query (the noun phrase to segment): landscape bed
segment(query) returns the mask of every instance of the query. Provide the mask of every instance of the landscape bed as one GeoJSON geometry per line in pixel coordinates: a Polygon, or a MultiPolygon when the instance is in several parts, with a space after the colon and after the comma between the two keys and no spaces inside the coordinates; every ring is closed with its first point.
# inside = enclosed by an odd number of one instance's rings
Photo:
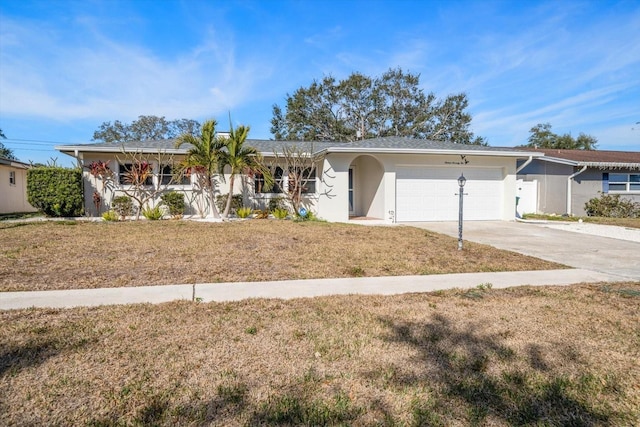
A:
{"type": "Polygon", "coordinates": [[[0,222],[0,291],[20,291],[117,287],[200,283],[353,277],[362,276],[393,276],[498,271],[544,270],[563,268],[562,265],[466,241],[464,251],[458,251],[456,239],[409,226],[370,226],[316,222],[299,222],[272,220],[257,220],[216,223],[168,220],[160,221],[114,222],[53,221],[37,222],[0,222]]]}
{"type": "Polygon", "coordinates": [[[252,300],[230,303],[175,302],[156,305],[103,306],[94,308],[14,310],[0,313],[0,425],[230,425],[442,425],[637,425],[640,421],[640,316],[640,282],[611,285],[589,284],[566,287],[524,287],[496,290],[487,283],[474,289],[394,296],[341,296],[291,300],[252,300]]]}

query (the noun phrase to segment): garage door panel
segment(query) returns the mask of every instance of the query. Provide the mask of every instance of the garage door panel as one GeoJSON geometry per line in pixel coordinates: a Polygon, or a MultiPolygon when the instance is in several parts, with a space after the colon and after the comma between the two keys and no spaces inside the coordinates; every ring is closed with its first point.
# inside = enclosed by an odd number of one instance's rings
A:
{"type": "MultiPolygon", "coordinates": [[[[397,221],[433,221],[456,220],[458,216],[458,188],[457,179],[460,174],[460,169],[442,168],[427,169],[423,168],[400,168],[397,172],[396,199],[397,221]]],[[[467,179],[465,187],[464,208],[465,219],[472,220],[487,220],[502,219],[503,186],[501,169],[464,169],[464,174],[467,179]]]]}

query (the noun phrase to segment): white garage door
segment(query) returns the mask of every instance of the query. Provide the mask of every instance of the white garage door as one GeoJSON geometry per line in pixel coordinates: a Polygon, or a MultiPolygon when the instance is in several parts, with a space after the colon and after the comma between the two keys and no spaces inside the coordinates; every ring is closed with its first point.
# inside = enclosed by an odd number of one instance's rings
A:
{"type": "Polygon", "coordinates": [[[422,168],[398,168],[396,176],[396,215],[397,221],[446,221],[458,219],[459,201],[458,195],[459,189],[457,180],[462,171],[467,179],[464,189],[464,220],[497,220],[502,219],[503,200],[503,184],[502,170],[498,168],[422,168]]]}

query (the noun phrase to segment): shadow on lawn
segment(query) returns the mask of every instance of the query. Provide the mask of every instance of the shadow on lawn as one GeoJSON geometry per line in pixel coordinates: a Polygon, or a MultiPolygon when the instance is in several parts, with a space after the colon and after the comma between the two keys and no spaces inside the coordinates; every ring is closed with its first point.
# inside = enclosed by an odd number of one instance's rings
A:
{"type": "Polygon", "coordinates": [[[606,409],[596,408],[588,400],[603,389],[602,382],[586,371],[587,367],[580,363],[580,354],[568,348],[556,349],[563,357],[563,365],[573,365],[576,378],[554,372],[554,367],[546,359],[541,347],[534,344],[529,346],[525,355],[519,355],[503,344],[503,337],[484,334],[481,324],[461,331],[445,316],[437,314],[422,323],[397,323],[388,317],[380,320],[391,329],[390,341],[405,344],[418,351],[417,372],[393,375],[391,379],[392,385],[403,387],[425,385],[436,391],[435,398],[425,402],[413,402],[413,421],[419,425],[446,425],[452,416],[458,421],[464,420],[472,424],[480,424],[492,421],[504,422],[511,425],[578,425],[582,426],[609,425],[620,415],[606,409]],[[519,369],[508,367],[524,360],[526,366],[519,369]],[[494,367],[495,362],[507,367],[501,370],[494,367]],[[442,402],[438,402],[438,395],[442,396],[442,402]]]}
{"type": "Polygon", "coordinates": [[[23,345],[16,345],[7,347],[0,350],[0,377],[6,373],[10,375],[17,373],[24,369],[42,364],[51,357],[55,357],[63,351],[63,349],[58,340],[43,340],[41,341],[30,341],[23,345]]]}
{"type": "MultiPolygon", "coordinates": [[[[133,425],[238,425],[243,418],[246,425],[343,425],[355,420],[362,411],[353,405],[348,397],[342,392],[336,393],[332,399],[325,400],[313,397],[309,393],[308,384],[298,383],[271,395],[265,400],[257,404],[247,401],[248,388],[243,382],[230,383],[217,387],[217,396],[209,400],[195,400],[189,403],[172,406],[170,393],[149,395],[145,399],[145,405],[139,409],[133,418],[133,425]]],[[[104,416],[91,420],[86,424],[93,427],[119,426],[125,416],[122,408],[104,416]]],[[[314,386],[310,386],[316,391],[314,386]]]]}

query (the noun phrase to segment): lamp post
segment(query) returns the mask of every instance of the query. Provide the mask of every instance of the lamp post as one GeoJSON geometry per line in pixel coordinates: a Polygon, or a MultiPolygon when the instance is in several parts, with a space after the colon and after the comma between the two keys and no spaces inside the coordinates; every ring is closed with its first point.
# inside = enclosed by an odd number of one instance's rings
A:
{"type": "Polygon", "coordinates": [[[466,183],[466,179],[463,174],[458,178],[459,190],[459,213],[458,236],[458,250],[462,250],[463,246],[463,197],[464,193],[463,190],[466,183]]]}

